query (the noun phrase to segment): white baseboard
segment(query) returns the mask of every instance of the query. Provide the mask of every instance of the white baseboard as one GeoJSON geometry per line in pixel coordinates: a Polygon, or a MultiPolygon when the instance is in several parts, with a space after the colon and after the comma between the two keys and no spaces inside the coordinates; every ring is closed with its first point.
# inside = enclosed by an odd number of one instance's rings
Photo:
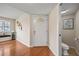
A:
{"type": "Polygon", "coordinates": [[[51,50],[53,49],[49,46],[48,46],[52,53],[56,56],[55,52],[51,50]]]}
{"type": "Polygon", "coordinates": [[[41,44],[39,45],[32,45],[29,47],[34,47],[45,46],[49,46],[46,44],[41,44]]]}
{"type": "MultiPolygon", "coordinates": [[[[29,46],[32,47],[39,47],[41,46],[29,46]]],[[[44,46],[48,46],[46,45],[42,45],[41,47],[44,46]]]]}
{"type": "Polygon", "coordinates": [[[34,47],[45,46],[49,46],[47,44],[43,45],[31,45],[24,42],[20,40],[16,40],[18,41],[26,46],[30,47],[34,47]]]}
{"type": "Polygon", "coordinates": [[[20,40],[16,40],[28,47],[32,47],[30,45],[20,40]]]}

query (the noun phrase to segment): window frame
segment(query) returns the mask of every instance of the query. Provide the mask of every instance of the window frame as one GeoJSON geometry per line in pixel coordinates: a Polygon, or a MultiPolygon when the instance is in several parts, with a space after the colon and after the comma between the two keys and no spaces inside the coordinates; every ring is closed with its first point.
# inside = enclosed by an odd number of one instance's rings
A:
{"type": "MultiPolygon", "coordinates": [[[[2,20],[0,20],[1,23],[2,21],[2,31],[5,32],[10,32],[11,31],[10,24],[8,25],[10,26],[6,25],[9,27],[9,31],[7,31],[5,30],[6,26],[5,23],[8,22],[10,23],[10,21],[2,20]]],[[[0,32],[1,32],[1,31],[0,30],[0,32]]]]}

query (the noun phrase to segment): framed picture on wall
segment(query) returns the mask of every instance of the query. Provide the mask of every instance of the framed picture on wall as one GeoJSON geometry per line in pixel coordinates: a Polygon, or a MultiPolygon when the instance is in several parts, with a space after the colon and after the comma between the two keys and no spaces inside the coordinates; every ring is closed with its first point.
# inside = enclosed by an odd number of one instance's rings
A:
{"type": "Polygon", "coordinates": [[[74,19],[72,18],[68,18],[70,19],[64,19],[64,25],[63,23],[64,26],[63,27],[65,30],[70,29],[74,29],[74,19]]]}

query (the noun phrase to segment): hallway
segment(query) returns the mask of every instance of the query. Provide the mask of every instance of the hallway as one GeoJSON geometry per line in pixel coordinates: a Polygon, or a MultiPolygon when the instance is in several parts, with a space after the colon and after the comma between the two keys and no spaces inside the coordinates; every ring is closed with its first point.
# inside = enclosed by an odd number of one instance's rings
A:
{"type": "Polygon", "coordinates": [[[34,48],[30,47],[32,48],[27,47],[19,42],[15,40],[10,40],[12,41],[8,41],[2,42],[0,44],[0,56],[52,56],[53,55],[51,51],[50,51],[48,47],[44,46],[46,47],[32,47],[34,48]]]}
{"type": "Polygon", "coordinates": [[[60,23],[61,19],[60,14],[60,4],[58,3],[33,3],[35,4],[29,3],[30,4],[26,3],[10,3],[12,4],[6,3],[4,3],[0,4],[1,9],[0,10],[0,42],[1,42],[3,43],[0,43],[0,55],[3,56],[8,56],[6,55],[11,56],[48,56],[53,55],[58,56],[63,54],[58,50],[61,50],[61,40],[60,42],[61,38],[60,36],[59,38],[59,33],[61,33],[60,30],[61,30],[60,25],[61,25],[60,23]],[[13,41],[9,41],[10,40],[14,40],[12,39],[16,39],[16,42],[15,40],[13,41]],[[7,42],[3,42],[4,41],[8,41],[7,42]],[[51,53],[52,51],[53,53],[53,54],[51,53]]]}

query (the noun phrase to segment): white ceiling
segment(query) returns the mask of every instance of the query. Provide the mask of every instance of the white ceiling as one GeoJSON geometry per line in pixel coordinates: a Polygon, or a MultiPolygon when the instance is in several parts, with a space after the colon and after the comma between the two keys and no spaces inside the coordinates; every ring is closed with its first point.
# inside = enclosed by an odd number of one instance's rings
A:
{"type": "Polygon", "coordinates": [[[61,9],[61,11],[69,10],[69,11],[61,15],[68,15],[75,14],[79,7],[79,3],[63,3],[61,9]]]}
{"type": "Polygon", "coordinates": [[[45,14],[45,15],[49,14],[49,13],[57,3],[10,3],[7,5],[14,7],[18,9],[26,12],[32,14],[45,14]]]}
{"type": "Polygon", "coordinates": [[[21,15],[25,13],[25,12],[18,10],[20,9],[14,8],[12,7],[2,3],[0,3],[0,16],[11,18],[16,19],[21,16],[21,15]]]}

